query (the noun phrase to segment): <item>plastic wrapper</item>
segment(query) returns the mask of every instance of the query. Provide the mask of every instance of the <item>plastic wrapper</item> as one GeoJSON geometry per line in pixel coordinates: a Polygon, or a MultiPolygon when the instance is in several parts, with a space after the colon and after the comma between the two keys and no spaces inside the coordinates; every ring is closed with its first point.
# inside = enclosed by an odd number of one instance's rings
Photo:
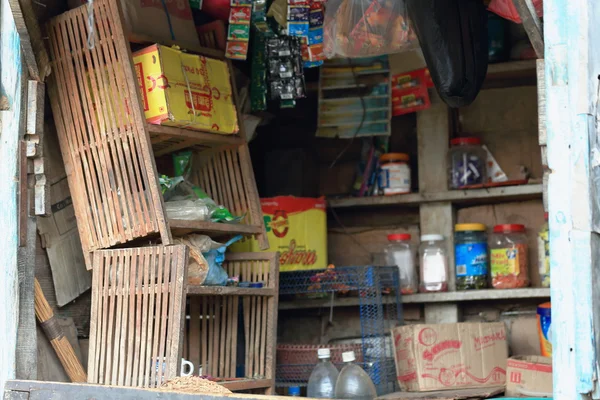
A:
{"type": "Polygon", "coordinates": [[[324,52],[329,59],[338,56],[352,58],[374,56],[400,52],[415,48],[418,44],[417,38],[406,17],[405,0],[329,0],[325,11],[324,52]]]}
{"type": "Polygon", "coordinates": [[[475,100],[486,77],[488,64],[488,46],[487,14],[484,4],[478,0],[407,0],[406,3],[409,17],[416,32],[433,81],[440,96],[446,104],[455,108],[469,105],[475,100]]]}
{"type": "MultiPolygon", "coordinates": [[[[516,23],[520,23],[522,22],[517,10],[514,5],[512,0],[492,0],[488,8],[492,12],[504,18],[516,23]]],[[[543,0],[533,0],[533,4],[537,14],[539,17],[543,17],[543,0]]]]}

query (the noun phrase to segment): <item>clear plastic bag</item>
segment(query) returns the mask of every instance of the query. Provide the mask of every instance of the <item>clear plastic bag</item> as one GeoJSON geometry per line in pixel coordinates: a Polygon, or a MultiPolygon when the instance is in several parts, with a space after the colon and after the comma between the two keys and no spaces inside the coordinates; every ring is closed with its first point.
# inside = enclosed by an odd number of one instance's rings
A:
{"type": "Polygon", "coordinates": [[[324,50],[327,58],[338,56],[353,58],[374,56],[400,52],[412,49],[418,46],[418,42],[415,32],[411,27],[407,18],[404,0],[328,0],[325,17],[324,50]]]}
{"type": "MultiPolygon", "coordinates": [[[[492,0],[488,8],[488,10],[504,18],[516,23],[522,23],[521,19],[514,5],[512,0],[492,0]]],[[[543,17],[543,0],[533,0],[533,4],[537,14],[539,17],[543,17]]]]}

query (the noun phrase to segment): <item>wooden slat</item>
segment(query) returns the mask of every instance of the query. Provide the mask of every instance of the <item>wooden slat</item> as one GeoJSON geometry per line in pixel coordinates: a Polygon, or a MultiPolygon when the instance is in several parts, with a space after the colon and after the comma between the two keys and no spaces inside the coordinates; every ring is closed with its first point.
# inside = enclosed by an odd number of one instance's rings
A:
{"type": "Polygon", "coordinates": [[[90,335],[90,382],[120,386],[154,387],[179,373],[185,312],[185,271],[187,264],[187,246],[159,246],[129,249],[95,251],[93,261],[94,275],[92,316],[90,335]]]}
{"type": "Polygon", "coordinates": [[[188,353],[189,361],[193,363],[195,367],[201,366],[201,338],[200,334],[201,330],[201,323],[200,319],[201,311],[201,305],[202,299],[196,299],[190,299],[190,312],[188,353]]]}
{"type": "Polygon", "coordinates": [[[87,49],[87,7],[77,8],[55,18],[48,25],[48,32],[52,65],[55,72],[49,82],[49,93],[59,135],[61,149],[66,166],[83,248],[85,253],[160,233],[164,245],[172,242],[165,216],[150,139],[143,114],[128,43],[124,40],[119,3],[108,0],[94,1],[96,43],[93,49],[87,49]]]}

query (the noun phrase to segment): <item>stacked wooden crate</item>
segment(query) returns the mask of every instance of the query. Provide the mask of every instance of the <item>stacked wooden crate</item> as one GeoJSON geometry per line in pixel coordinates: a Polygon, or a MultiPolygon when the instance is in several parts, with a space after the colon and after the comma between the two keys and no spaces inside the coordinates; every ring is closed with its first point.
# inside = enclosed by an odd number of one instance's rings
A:
{"type": "MultiPolygon", "coordinates": [[[[95,0],[94,5],[94,38],[92,47],[88,35],[88,13],[86,7],[77,8],[55,18],[47,26],[53,73],[49,80],[49,93],[87,266],[93,270],[92,305],[89,363],[89,382],[116,385],[154,387],[179,374],[184,326],[188,249],[184,246],[174,246],[172,236],[190,233],[203,233],[218,237],[233,236],[237,234],[254,235],[264,249],[268,246],[248,148],[242,125],[240,134],[227,136],[178,128],[148,125],[145,120],[128,40],[124,30],[119,0],[95,0]],[[243,224],[167,220],[154,157],[189,148],[197,154],[191,181],[202,187],[216,202],[245,217],[243,224]],[[160,244],[152,247],[134,247],[149,239],[157,241],[160,236],[160,244]]],[[[257,298],[272,312],[277,290],[276,279],[277,265],[273,256],[268,272],[259,269],[257,274],[268,274],[269,286],[257,298]]],[[[218,316],[223,306],[230,311],[241,294],[219,303],[203,321],[209,321],[218,316]]],[[[265,360],[258,370],[267,379],[273,380],[265,360]]],[[[253,297],[249,304],[244,296],[244,310],[257,309],[253,297]]],[[[268,330],[276,324],[273,318],[260,319],[268,330]]],[[[206,52],[215,57],[215,50],[206,52]]]]}

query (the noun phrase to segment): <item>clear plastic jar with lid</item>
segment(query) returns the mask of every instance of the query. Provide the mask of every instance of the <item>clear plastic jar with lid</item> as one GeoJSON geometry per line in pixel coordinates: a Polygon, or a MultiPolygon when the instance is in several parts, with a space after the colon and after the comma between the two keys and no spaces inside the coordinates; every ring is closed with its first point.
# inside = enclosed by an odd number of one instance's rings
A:
{"type": "Polygon", "coordinates": [[[447,291],[448,285],[448,258],[446,252],[446,245],[443,235],[432,234],[421,236],[421,242],[419,250],[420,258],[420,292],[443,292],[447,291]]]}
{"type": "Polygon", "coordinates": [[[418,280],[416,268],[416,262],[415,251],[410,242],[411,238],[411,234],[391,234],[387,236],[389,243],[384,251],[386,258],[386,262],[387,266],[397,266],[399,270],[400,280],[400,288],[403,295],[415,294],[418,290],[418,280]]]}
{"type": "Polygon", "coordinates": [[[537,243],[538,241],[538,267],[541,280],[541,287],[549,288],[551,283],[550,276],[549,232],[548,213],[545,213],[545,224],[541,228],[538,234],[537,243]]]}
{"type": "Polygon", "coordinates": [[[406,194],[411,192],[411,171],[408,163],[410,159],[408,154],[402,153],[389,153],[381,155],[380,159],[380,167],[378,183],[380,189],[384,195],[389,195],[406,194]]]}
{"type": "Polygon", "coordinates": [[[482,147],[480,139],[475,137],[464,137],[462,138],[456,138],[451,140],[451,147],[449,151],[449,161],[448,165],[449,171],[449,188],[454,189],[467,188],[470,186],[487,183],[487,153],[482,147]]]}
{"type": "Polygon", "coordinates": [[[468,223],[455,225],[455,253],[456,275],[456,290],[486,289],[488,286],[488,276],[489,272],[488,263],[488,247],[486,231],[486,225],[478,223],[468,223]]]}
{"type": "Polygon", "coordinates": [[[528,242],[525,230],[525,226],[520,224],[504,224],[495,226],[493,232],[490,242],[490,246],[492,287],[498,289],[507,289],[522,288],[529,285],[528,264],[528,242]]]}

